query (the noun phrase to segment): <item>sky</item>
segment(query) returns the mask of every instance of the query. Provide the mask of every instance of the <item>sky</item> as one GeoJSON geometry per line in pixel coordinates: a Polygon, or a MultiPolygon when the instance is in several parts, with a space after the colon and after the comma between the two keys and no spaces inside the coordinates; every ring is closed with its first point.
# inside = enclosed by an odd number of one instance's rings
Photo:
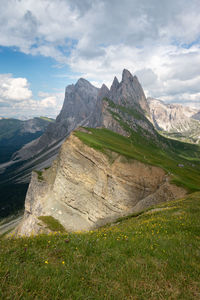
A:
{"type": "Polygon", "coordinates": [[[200,4],[199,0],[87,0],[0,0],[1,9],[0,14],[0,116],[21,118],[22,117],[42,116],[56,117],[61,109],[64,98],[65,87],[70,84],[75,83],[81,76],[99,88],[104,83],[110,86],[115,75],[121,80],[121,73],[124,68],[128,69],[132,74],[137,76],[143,87],[146,95],[172,103],[179,103],[200,109],[200,4]]]}

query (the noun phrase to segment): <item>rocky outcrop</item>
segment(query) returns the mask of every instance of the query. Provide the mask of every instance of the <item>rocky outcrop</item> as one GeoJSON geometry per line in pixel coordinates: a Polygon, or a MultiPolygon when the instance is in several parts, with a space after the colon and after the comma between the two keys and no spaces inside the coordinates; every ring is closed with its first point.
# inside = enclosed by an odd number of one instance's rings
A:
{"type": "MultiPolygon", "coordinates": [[[[53,146],[66,138],[70,133],[73,130],[79,126],[92,126],[90,118],[94,109],[96,105],[98,92],[99,89],[95,87],[86,80],[82,78],[80,78],[75,85],[73,84],[66,87],[64,103],[60,113],[56,119],[56,122],[49,125],[45,133],[41,137],[20,150],[14,155],[13,159],[18,160],[26,160],[31,158],[39,153],[43,151],[47,151],[53,146]]],[[[57,146],[57,151],[59,148],[57,146]]]]}
{"type": "Polygon", "coordinates": [[[27,235],[41,233],[44,229],[38,219],[39,216],[50,215],[59,220],[61,224],[65,227],[67,231],[79,231],[90,230],[118,218],[143,209],[156,203],[174,199],[182,196],[186,193],[182,188],[169,184],[168,177],[162,169],[157,167],[145,164],[135,160],[128,160],[124,157],[114,152],[110,152],[109,156],[86,145],[77,137],[72,134],[62,145],[59,155],[51,167],[38,176],[37,172],[33,172],[26,199],[25,206],[25,214],[23,220],[16,230],[18,235],[27,235]]]}
{"type": "Polygon", "coordinates": [[[156,129],[164,131],[167,136],[177,138],[186,141],[198,143],[200,140],[200,123],[198,119],[198,115],[197,110],[191,108],[176,104],[167,104],[162,101],[148,97],[148,101],[150,109],[152,121],[156,129]]]}
{"type": "MultiPolygon", "coordinates": [[[[106,120],[108,113],[102,114],[105,110],[105,105],[103,102],[103,98],[108,98],[118,105],[133,109],[149,117],[150,115],[149,107],[143,90],[136,76],[133,76],[128,70],[124,69],[122,75],[122,79],[120,83],[116,77],[115,77],[110,90],[103,84],[101,89],[96,88],[86,80],[82,78],[79,79],[75,85],[74,84],[67,86],[65,93],[65,97],[62,109],[54,124],[50,124],[45,133],[41,137],[20,150],[12,158],[17,161],[30,159],[35,155],[43,151],[48,151],[49,148],[59,142],[64,140],[69,135],[71,131],[80,126],[97,127],[101,127],[108,123],[106,120]]],[[[113,125],[111,129],[118,132],[119,124],[116,129],[113,125]]],[[[120,133],[123,131],[120,127],[120,133]]]]}

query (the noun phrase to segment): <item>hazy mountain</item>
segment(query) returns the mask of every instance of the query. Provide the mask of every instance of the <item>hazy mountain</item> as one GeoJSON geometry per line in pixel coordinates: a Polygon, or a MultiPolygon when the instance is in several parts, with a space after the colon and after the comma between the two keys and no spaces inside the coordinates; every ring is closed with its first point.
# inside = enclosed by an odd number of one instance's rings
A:
{"type": "Polygon", "coordinates": [[[198,143],[200,140],[200,123],[198,119],[200,115],[199,111],[182,105],[174,104],[167,104],[160,100],[152,98],[148,98],[149,105],[152,119],[152,121],[156,129],[162,131],[163,134],[169,137],[178,139],[194,143],[198,143]]]}
{"type": "Polygon", "coordinates": [[[22,147],[26,144],[42,135],[50,123],[55,120],[47,118],[40,117],[42,118],[37,118],[31,119],[24,121],[16,119],[2,118],[0,121],[0,163],[6,162],[11,158],[12,154],[22,147]]]}
{"type": "Polygon", "coordinates": [[[199,111],[193,115],[192,118],[198,120],[200,120],[200,111],[199,111]]]}

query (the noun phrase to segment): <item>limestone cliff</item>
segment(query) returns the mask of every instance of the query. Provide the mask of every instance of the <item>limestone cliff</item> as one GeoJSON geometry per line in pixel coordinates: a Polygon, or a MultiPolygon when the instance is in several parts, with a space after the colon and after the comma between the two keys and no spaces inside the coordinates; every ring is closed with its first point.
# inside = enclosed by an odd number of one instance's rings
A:
{"type": "Polygon", "coordinates": [[[178,104],[168,104],[158,99],[148,98],[148,102],[150,109],[152,119],[152,123],[153,123],[156,129],[160,130],[167,136],[173,138],[179,139],[187,142],[198,143],[200,142],[200,123],[198,119],[198,111],[192,108],[188,107],[178,104]]]}
{"type": "Polygon", "coordinates": [[[73,133],[63,144],[58,155],[51,168],[44,170],[42,176],[33,171],[25,203],[25,212],[23,220],[17,229],[17,235],[29,235],[32,233],[36,234],[44,231],[44,227],[40,225],[39,216],[50,215],[59,220],[62,225],[69,231],[90,230],[118,218],[143,209],[154,204],[183,196],[186,192],[181,188],[177,187],[169,183],[168,177],[162,169],[157,167],[145,164],[135,160],[128,160],[124,157],[111,151],[109,156],[86,145],[73,133]]]}

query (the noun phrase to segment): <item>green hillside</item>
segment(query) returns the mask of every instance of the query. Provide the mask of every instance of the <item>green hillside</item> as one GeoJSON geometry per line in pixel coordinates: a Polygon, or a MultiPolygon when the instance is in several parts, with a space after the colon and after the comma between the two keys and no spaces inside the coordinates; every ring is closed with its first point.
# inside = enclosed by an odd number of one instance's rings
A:
{"type": "MultiPolygon", "coordinates": [[[[145,163],[161,167],[167,172],[171,174],[171,180],[178,185],[185,187],[189,192],[200,190],[200,146],[180,142],[166,139],[160,136],[161,141],[159,146],[150,139],[136,133],[132,129],[130,137],[125,137],[106,129],[102,129],[84,128],[86,132],[76,131],[75,135],[87,145],[105,153],[109,156],[112,156],[111,151],[113,151],[123,155],[130,159],[135,159],[145,163]],[[184,165],[181,167],[178,165],[184,165]]],[[[112,162],[112,157],[110,157],[110,158],[112,162]]]]}
{"type": "Polygon", "coordinates": [[[95,231],[83,233],[63,234],[56,232],[49,235],[43,235],[35,237],[17,239],[13,238],[7,239],[1,238],[0,257],[0,299],[90,299],[126,299],[199,299],[200,287],[199,283],[200,235],[200,220],[199,216],[200,210],[200,192],[189,195],[184,199],[166,203],[158,206],[153,210],[146,211],[137,216],[129,217],[95,231]]]}
{"type": "Polygon", "coordinates": [[[13,153],[17,151],[26,144],[37,138],[41,136],[46,129],[49,124],[55,120],[45,117],[37,118],[30,120],[23,121],[16,119],[4,119],[0,120],[0,163],[6,162],[10,160],[13,153]],[[33,129],[36,128],[38,129],[32,131],[29,127],[32,122],[33,129]]]}
{"type": "Polygon", "coordinates": [[[4,138],[8,139],[14,135],[21,127],[22,122],[21,120],[13,119],[3,119],[1,120],[0,121],[0,140],[2,140],[4,138]]]}

